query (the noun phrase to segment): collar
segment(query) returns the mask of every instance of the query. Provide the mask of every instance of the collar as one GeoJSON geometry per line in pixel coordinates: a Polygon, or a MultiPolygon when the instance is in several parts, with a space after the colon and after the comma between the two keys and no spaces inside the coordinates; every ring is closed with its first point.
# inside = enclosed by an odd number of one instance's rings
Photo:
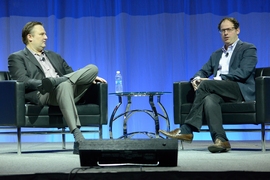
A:
{"type": "Polygon", "coordinates": [[[233,50],[240,39],[238,38],[233,44],[229,46],[227,50],[225,48],[225,44],[222,48],[223,53],[227,53],[229,51],[233,51],[233,50]]]}
{"type": "Polygon", "coordinates": [[[31,50],[30,48],[26,47],[33,55],[37,55],[38,56],[46,54],[45,53],[44,49],[43,51],[42,49],[41,54],[39,54],[31,50]]]}

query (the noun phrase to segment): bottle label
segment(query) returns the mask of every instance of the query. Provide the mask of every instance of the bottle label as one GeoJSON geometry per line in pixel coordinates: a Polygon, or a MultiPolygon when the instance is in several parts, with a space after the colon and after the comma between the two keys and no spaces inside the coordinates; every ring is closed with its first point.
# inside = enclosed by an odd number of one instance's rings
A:
{"type": "Polygon", "coordinates": [[[122,85],[122,81],[118,81],[120,80],[116,81],[116,84],[120,85],[121,83],[122,85]]]}

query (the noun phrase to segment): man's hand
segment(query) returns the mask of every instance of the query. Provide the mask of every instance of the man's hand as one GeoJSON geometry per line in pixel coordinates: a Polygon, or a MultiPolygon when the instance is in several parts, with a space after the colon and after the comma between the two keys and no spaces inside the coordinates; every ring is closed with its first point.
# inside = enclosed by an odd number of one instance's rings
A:
{"type": "Polygon", "coordinates": [[[198,79],[193,79],[191,82],[192,85],[195,92],[197,90],[200,83],[200,80],[198,79]]]}
{"type": "Polygon", "coordinates": [[[192,85],[195,92],[197,89],[198,89],[201,82],[201,81],[205,80],[209,80],[209,78],[194,78],[191,82],[192,85]]]}
{"type": "Polygon", "coordinates": [[[95,80],[94,79],[93,84],[96,84],[97,82],[106,83],[108,82],[106,80],[102,78],[97,76],[95,80]]]}

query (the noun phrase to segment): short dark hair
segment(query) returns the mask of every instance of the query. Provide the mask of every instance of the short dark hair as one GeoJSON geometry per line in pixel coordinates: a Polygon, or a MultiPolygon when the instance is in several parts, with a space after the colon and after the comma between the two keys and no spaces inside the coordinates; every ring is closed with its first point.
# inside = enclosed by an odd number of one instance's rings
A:
{"type": "Polygon", "coordinates": [[[22,40],[25,45],[29,44],[28,43],[27,35],[31,33],[34,27],[34,26],[39,25],[43,26],[44,25],[40,22],[32,21],[34,22],[28,22],[24,27],[22,30],[22,40]]]}
{"type": "Polygon", "coordinates": [[[218,30],[220,30],[221,23],[226,20],[227,20],[233,23],[235,29],[238,29],[240,25],[239,23],[235,18],[231,17],[226,17],[222,19],[218,25],[218,30]]]}

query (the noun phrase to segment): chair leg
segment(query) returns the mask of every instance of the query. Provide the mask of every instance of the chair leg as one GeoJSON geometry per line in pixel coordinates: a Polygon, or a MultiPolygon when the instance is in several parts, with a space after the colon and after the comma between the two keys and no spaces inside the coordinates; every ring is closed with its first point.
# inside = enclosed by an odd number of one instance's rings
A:
{"type": "Polygon", "coordinates": [[[99,139],[102,139],[102,125],[99,125],[99,139]]]}
{"type": "Polygon", "coordinates": [[[179,141],[181,142],[181,146],[182,150],[184,150],[183,141],[179,141]]]}
{"type": "MultiPolygon", "coordinates": [[[[179,141],[181,142],[181,149],[184,150],[183,141],[179,141]]],[[[179,128],[181,128],[181,125],[179,125],[179,128]]]]}
{"type": "Polygon", "coordinates": [[[17,154],[20,155],[21,155],[21,129],[19,126],[17,129],[17,154]]]}
{"type": "Polygon", "coordinates": [[[262,123],[261,126],[261,139],[262,143],[261,141],[262,147],[262,152],[265,152],[266,151],[265,144],[265,123],[262,123]]]}
{"type": "Polygon", "coordinates": [[[62,128],[62,133],[63,131],[62,136],[62,149],[66,149],[66,143],[65,136],[66,138],[64,131],[65,133],[65,128],[62,128]]]}

